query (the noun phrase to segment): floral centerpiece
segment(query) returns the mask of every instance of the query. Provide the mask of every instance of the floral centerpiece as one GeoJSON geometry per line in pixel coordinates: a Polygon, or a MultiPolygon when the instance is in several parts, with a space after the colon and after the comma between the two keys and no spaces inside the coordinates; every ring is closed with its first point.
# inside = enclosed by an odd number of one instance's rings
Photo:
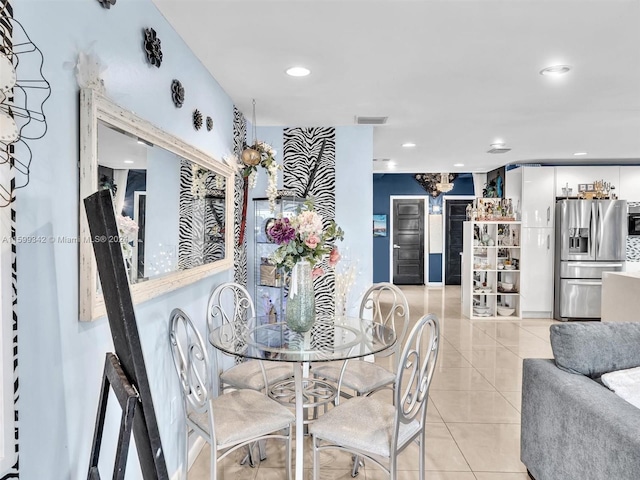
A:
{"type": "MultiPolygon", "coordinates": [[[[331,239],[342,240],[344,236],[343,230],[338,226],[334,220],[330,220],[327,228],[323,230],[323,219],[314,209],[313,201],[307,201],[300,212],[295,216],[291,218],[284,217],[278,218],[268,232],[274,242],[281,246],[269,257],[273,264],[290,272],[296,263],[307,260],[313,268],[325,255],[329,255],[328,263],[330,267],[335,267],[340,257],[337,247],[332,246],[328,243],[331,239]]],[[[314,271],[314,276],[325,273],[317,268],[314,271]]]]}
{"type": "Polygon", "coordinates": [[[280,246],[268,257],[272,263],[290,273],[289,291],[286,306],[286,317],[289,328],[294,331],[300,333],[306,332],[312,327],[315,320],[315,297],[312,278],[324,274],[323,270],[315,265],[328,255],[328,265],[334,268],[340,257],[337,247],[330,245],[332,239],[343,239],[343,231],[333,220],[329,221],[327,227],[323,229],[323,218],[314,210],[312,201],[307,201],[299,212],[291,218],[283,217],[277,219],[268,231],[269,236],[280,246]]]}

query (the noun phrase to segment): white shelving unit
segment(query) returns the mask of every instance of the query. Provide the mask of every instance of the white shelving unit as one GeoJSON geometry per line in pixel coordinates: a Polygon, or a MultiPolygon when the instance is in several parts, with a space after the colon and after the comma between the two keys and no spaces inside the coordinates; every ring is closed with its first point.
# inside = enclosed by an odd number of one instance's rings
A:
{"type": "Polygon", "coordinates": [[[464,222],[463,233],[462,286],[462,309],[465,316],[472,319],[521,319],[520,298],[520,262],[521,222],[497,221],[488,221],[464,222]]]}

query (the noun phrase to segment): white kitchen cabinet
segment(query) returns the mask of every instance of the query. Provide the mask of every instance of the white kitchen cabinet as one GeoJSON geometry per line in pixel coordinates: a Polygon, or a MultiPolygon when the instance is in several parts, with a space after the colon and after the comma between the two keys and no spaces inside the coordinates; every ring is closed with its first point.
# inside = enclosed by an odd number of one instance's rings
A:
{"type": "Polygon", "coordinates": [[[619,195],[617,192],[620,186],[621,175],[619,166],[560,166],[555,167],[556,175],[556,196],[561,197],[565,196],[561,189],[567,186],[573,190],[571,196],[577,196],[578,192],[578,184],[592,184],[595,180],[602,180],[610,183],[616,188],[615,192],[619,195]]]}
{"type": "Polygon", "coordinates": [[[509,319],[520,318],[521,262],[520,242],[521,238],[520,222],[496,221],[467,222],[463,225],[462,295],[462,310],[464,315],[472,319],[509,319]]]}
{"type": "Polygon", "coordinates": [[[615,192],[620,199],[630,202],[640,202],[640,166],[620,166],[620,184],[616,186],[615,192]]]}
{"type": "Polygon", "coordinates": [[[521,221],[523,228],[530,227],[553,227],[554,223],[555,201],[555,167],[521,167],[522,171],[521,221]]]}
{"type": "Polygon", "coordinates": [[[554,277],[554,228],[522,228],[521,241],[521,254],[523,264],[533,267],[525,270],[520,277],[521,288],[520,292],[521,314],[523,318],[552,318],[553,310],[554,289],[553,285],[554,277]]]}

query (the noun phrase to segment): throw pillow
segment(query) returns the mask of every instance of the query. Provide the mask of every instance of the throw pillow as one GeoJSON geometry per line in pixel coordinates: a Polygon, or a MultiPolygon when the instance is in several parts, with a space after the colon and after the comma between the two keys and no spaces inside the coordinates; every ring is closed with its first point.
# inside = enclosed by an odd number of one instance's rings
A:
{"type": "Polygon", "coordinates": [[[629,369],[621,370],[604,374],[601,378],[603,384],[619,396],[631,404],[640,409],[640,367],[636,367],[629,369]]]}

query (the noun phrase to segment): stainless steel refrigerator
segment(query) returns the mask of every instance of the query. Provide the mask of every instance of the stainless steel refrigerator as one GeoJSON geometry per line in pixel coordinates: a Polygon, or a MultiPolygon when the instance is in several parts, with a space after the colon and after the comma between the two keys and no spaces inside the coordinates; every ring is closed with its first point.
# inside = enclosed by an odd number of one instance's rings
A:
{"type": "Polygon", "coordinates": [[[554,317],[561,321],[574,320],[599,319],[601,315],[601,297],[602,273],[608,271],[623,271],[626,255],[627,221],[627,205],[625,200],[562,200],[556,203],[556,239],[554,317]]]}

